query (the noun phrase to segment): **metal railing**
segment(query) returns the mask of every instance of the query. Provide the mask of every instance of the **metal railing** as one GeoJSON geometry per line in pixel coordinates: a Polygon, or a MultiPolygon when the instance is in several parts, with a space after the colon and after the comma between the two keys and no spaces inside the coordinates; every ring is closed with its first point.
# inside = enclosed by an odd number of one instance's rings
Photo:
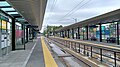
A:
{"type": "Polygon", "coordinates": [[[51,37],[49,38],[61,44],[62,45],[63,45],[68,48],[78,53],[80,53],[90,58],[94,58],[96,60],[101,61],[99,62],[104,63],[110,66],[119,67],[120,66],[119,62],[120,64],[120,48],[111,46],[103,45],[99,44],[95,44],[86,42],[79,41],[68,39],[61,38],[55,37],[51,37]]]}

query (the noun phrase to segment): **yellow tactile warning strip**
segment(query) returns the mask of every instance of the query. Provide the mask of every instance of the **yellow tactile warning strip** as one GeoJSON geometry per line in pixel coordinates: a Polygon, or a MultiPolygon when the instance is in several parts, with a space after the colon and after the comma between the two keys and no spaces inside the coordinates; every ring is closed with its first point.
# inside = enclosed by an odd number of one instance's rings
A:
{"type": "Polygon", "coordinates": [[[44,41],[44,38],[42,36],[41,39],[43,51],[45,64],[46,67],[58,67],[58,66],[51,54],[44,41]]]}

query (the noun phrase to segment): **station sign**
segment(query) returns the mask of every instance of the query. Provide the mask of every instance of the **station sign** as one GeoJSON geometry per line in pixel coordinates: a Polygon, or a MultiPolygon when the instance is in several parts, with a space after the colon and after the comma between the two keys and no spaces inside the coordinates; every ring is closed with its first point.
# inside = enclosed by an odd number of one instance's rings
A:
{"type": "Polygon", "coordinates": [[[7,22],[3,20],[2,21],[2,29],[6,29],[7,22]]]}

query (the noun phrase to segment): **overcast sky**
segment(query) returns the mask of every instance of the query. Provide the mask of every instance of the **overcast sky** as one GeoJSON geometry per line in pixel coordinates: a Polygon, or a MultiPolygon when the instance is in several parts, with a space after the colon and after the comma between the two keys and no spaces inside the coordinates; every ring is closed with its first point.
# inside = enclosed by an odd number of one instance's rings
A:
{"type": "Polygon", "coordinates": [[[105,13],[118,9],[120,9],[120,0],[48,0],[47,6],[46,9],[44,18],[43,25],[41,32],[43,32],[43,31],[47,25],[57,26],[61,25],[65,26],[70,25],[74,23],[75,23],[75,19],[77,19],[77,22],[85,20],[89,18],[91,18],[105,13]]]}

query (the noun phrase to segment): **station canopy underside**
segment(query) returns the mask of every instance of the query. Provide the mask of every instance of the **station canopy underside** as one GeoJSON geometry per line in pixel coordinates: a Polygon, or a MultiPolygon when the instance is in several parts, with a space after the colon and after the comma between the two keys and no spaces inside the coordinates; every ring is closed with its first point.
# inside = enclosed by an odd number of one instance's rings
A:
{"type": "Polygon", "coordinates": [[[0,2],[7,2],[8,4],[7,5],[3,4],[3,6],[0,6],[1,9],[4,9],[2,10],[9,14],[13,16],[14,17],[15,15],[15,18],[20,18],[20,19],[24,18],[29,24],[34,26],[38,26],[39,30],[43,27],[42,26],[44,15],[47,2],[47,0],[1,0],[0,2]],[[6,9],[8,10],[5,10],[6,9]]]}

